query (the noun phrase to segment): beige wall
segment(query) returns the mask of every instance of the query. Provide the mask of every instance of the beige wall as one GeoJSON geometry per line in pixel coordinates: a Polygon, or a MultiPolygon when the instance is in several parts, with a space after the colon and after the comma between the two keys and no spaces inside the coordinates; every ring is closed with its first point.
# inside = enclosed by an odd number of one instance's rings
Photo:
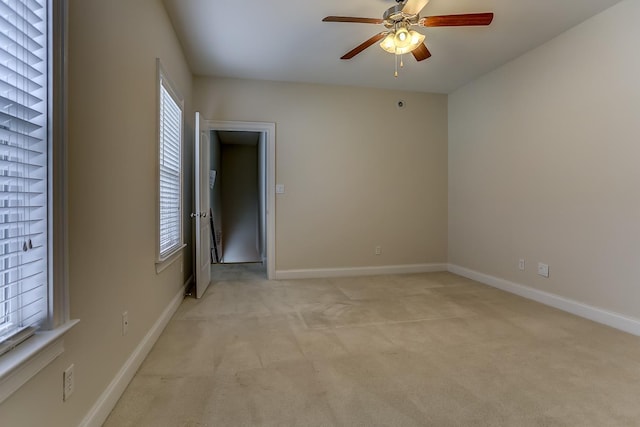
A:
{"type": "MultiPolygon", "coordinates": [[[[71,427],[79,423],[183,284],[188,271],[182,274],[179,261],[158,275],[155,270],[156,234],[156,187],[157,135],[156,56],[161,58],[167,71],[186,100],[188,115],[188,135],[192,134],[191,75],[164,9],[159,0],[70,0],[69,80],[70,84],[69,170],[70,290],[71,316],[82,321],[65,337],[65,353],[0,406],[0,425],[5,426],[32,426],[71,427]],[[75,392],[69,401],[62,403],[62,372],[71,363],[75,363],[75,392]],[[129,312],[129,333],[121,337],[121,312],[129,312]]],[[[190,257],[186,261],[186,271],[190,268],[190,257]]]]}
{"type": "Polygon", "coordinates": [[[637,52],[640,30],[635,19],[640,15],[640,1],[627,0],[452,94],[449,100],[449,262],[640,319],[640,263],[637,258],[640,253],[640,121],[637,116],[640,111],[640,56],[637,52]],[[537,261],[549,263],[551,276],[548,280],[536,275],[537,261]],[[526,272],[519,272],[517,266],[519,257],[527,259],[526,272]]]}
{"type": "Polygon", "coordinates": [[[205,78],[196,78],[194,85],[194,104],[208,119],[276,122],[276,182],[286,185],[286,193],[276,197],[276,270],[352,267],[446,262],[447,232],[447,96],[440,95],[328,86],[205,78]],[[400,111],[396,106],[397,99],[406,100],[406,108],[400,111]],[[382,245],[383,255],[374,256],[374,245],[382,245]]]}

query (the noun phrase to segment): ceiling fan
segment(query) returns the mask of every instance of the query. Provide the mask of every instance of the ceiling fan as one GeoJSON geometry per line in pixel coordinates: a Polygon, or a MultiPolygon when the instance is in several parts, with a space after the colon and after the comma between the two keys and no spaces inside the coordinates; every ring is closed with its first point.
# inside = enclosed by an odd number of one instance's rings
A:
{"type": "Polygon", "coordinates": [[[493,19],[493,13],[480,13],[436,16],[420,17],[420,13],[430,0],[396,0],[397,4],[384,12],[382,19],[338,16],[328,16],[323,19],[324,22],[335,22],[381,24],[385,26],[386,30],[379,33],[362,43],[341,57],[342,60],[347,60],[352,58],[377,42],[380,42],[381,48],[390,53],[400,55],[411,52],[417,61],[428,59],[431,55],[424,42],[425,36],[411,27],[476,26],[489,25],[493,19]]]}

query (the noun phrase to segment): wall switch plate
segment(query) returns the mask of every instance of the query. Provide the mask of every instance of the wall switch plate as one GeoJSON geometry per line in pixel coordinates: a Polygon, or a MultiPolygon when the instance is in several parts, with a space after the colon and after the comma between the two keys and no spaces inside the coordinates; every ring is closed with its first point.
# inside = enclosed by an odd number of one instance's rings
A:
{"type": "Polygon", "coordinates": [[[285,186],[282,184],[276,184],[275,190],[276,192],[276,194],[284,194],[285,192],[285,186]]]}
{"type": "Polygon", "coordinates": [[[381,255],[381,246],[376,246],[375,249],[375,255],[381,255]]]}
{"type": "Polygon", "coordinates": [[[538,275],[549,278],[549,266],[546,264],[542,263],[538,263],[538,275]]]}
{"type": "Polygon", "coordinates": [[[524,271],[525,269],[525,261],[524,259],[520,259],[519,262],[518,267],[520,271],[524,271]]]}
{"type": "Polygon", "coordinates": [[[67,401],[74,392],[74,384],[75,380],[74,375],[74,364],[72,364],[63,372],[63,401],[67,401]]]}
{"type": "Polygon", "coordinates": [[[126,311],[122,313],[122,334],[123,336],[127,335],[128,329],[128,323],[129,325],[128,318],[128,312],[126,311]]]}

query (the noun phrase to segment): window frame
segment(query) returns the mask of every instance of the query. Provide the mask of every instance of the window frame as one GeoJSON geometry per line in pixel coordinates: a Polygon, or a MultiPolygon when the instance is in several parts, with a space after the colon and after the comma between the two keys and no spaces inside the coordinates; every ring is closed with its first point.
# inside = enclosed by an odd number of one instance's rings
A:
{"type": "Polygon", "coordinates": [[[80,320],[70,320],[68,274],[68,220],[67,216],[68,194],[67,188],[68,178],[67,164],[68,114],[68,72],[67,68],[68,36],[68,0],[46,0],[47,14],[48,86],[47,139],[48,185],[47,189],[48,209],[48,316],[41,328],[31,337],[0,357],[0,404],[65,351],[63,337],[80,320]]]}
{"type": "Polygon", "coordinates": [[[159,58],[156,59],[157,79],[157,122],[156,126],[157,132],[157,156],[156,167],[157,173],[156,177],[157,189],[156,218],[156,273],[160,273],[171,264],[182,256],[182,250],[187,246],[185,242],[183,214],[184,216],[184,195],[183,190],[184,168],[184,152],[185,116],[184,99],[173,82],[168,76],[166,71],[159,58]],[[162,143],[161,138],[161,113],[162,91],[163,87],[180,109],[181,113],[180,133],[179,190],[179,206],[178,223],[180,242],[178,245],[166,254],[161,254],[160,247],[160,232],[161,228],[160,209],[161,198],[160,181],[160,173],[161,147],[162,143]]]}

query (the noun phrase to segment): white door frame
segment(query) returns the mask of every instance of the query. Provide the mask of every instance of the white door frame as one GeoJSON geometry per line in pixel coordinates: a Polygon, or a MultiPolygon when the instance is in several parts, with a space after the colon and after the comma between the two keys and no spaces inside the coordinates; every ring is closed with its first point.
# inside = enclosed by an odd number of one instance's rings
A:
{"type": "Polygon", "coordinates": [[[266,231],[267,247],[267,273],[268,279],[275,279],[276,252],[275,237],[275,217],[276,213],[275,198],[275,169],[276,163],[275,159],[276,149],[275,123],[261,122],[225,121],[209,120],[207,122],[211,131],[236,131],[259,132],[266,134],[266,184],[267,190],[266,199],[267,227],[266,231]]]}

